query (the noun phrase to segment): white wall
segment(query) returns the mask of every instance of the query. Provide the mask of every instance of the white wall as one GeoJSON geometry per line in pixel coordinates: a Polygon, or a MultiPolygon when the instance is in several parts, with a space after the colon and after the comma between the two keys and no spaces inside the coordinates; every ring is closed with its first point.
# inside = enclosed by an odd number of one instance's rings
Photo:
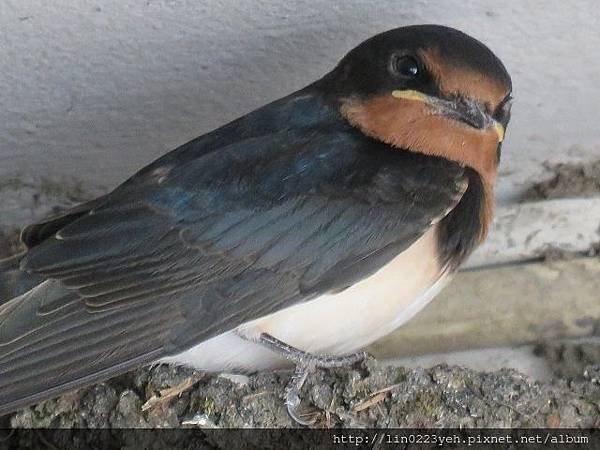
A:
{"type": "Polygon", "coordinates": [[[600,12],[595,0],[568,2],[556,0],[504,1],[449,0],[445,1],[349,0],[330,2],[322,0],[199,1],[195,0],[0,0],[0,175],[14,174],[80,178],[109,188],[154,158],[196,136],[280,96],[297,89],[327,72],[347,50],[375,33],[398,26],[417,23],[439,23],[457,27],[484,41],[504,60],[514,79],[513,122],[505,145],[500,197],[510,201],[526,184],[543,174],[542,162],[600,158],[600,12]]]}

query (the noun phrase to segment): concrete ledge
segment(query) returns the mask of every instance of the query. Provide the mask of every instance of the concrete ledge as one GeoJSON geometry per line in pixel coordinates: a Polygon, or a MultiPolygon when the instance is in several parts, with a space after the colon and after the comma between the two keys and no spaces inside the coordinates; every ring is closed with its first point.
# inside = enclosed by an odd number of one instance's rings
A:
{"type": "Polygon", "coordinates": [[[600,260],[593,258],[580,258],[574,260],[526,264],[460,272],[450,285],[414,319],[394,333],[376,343],[370,350],[377,357],[391,358],[461,350],[522,344],[567,337],[585,337],[597,333],[600,316],[600,260]]]}
{"type": "Polygon", "coordinates": [[[600,198],[579,198],[577,199],[559,199],[511,205],[497,208],[495,219],[487,241],[471,256],[465,267],[482,267],[538,258],[550,249],[555,249],[571,252],[587,252],[594,245],[600,242],[600,198]]]}

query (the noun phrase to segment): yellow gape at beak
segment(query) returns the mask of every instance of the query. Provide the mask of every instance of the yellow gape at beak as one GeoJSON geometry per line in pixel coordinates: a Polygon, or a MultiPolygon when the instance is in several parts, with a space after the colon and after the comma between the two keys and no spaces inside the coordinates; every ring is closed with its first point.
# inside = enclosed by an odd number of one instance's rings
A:
{"type": "Polygon", "coordinates": [[[402,99],[411,100],[421,101],[427,103],[432,103],[430,97],[418,91],[414,90],[395,90],[391,92],[393,97],[402,99]]]}
{"type": "Polygon", "coordinates": [[[504,126],[500,123],[496,121],[494,121],[493,127],[498,137],[498,141],[499,143],[503,142],[504,138],[505,132],[504,126]]]}
{"type": "MultiPolygon", "coordinates": [[[[451,101],[430,96],[415,90],[393,90],[392,95],[393,97],[406,100],[419,101],[438,108],[442,110],[451,111],[455,118],[458,110],[457,106],[451,101]]],[[[503,125],[492,118],[487,114],[481,111],[483,123],[488,123],[488,125],[485,129],[493,128],[497,136],[499,144],[504,140],[505,129],[503,125]]]]}

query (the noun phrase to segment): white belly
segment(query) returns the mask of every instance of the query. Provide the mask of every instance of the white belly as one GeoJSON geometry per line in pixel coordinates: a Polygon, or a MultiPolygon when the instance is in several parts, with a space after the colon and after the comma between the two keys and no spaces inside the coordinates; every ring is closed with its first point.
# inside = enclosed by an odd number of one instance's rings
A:
{"type": "MultiPolygon", "coordinates": [[[[257,335],[262,332],[270,334],[282,341],[302,350],[314,353],[342,354],[357,351],[389,333],[410,319],[419,311],[440,291],[447,281],[448,275],[444,274],[437,257],[437,246],[436,231],[434,227],[404,252],[374,274],[340,293],[324,295],[308,302],[297,305],[241,325],[237,331],[248,336],[257,335]]],[[[207,371],[252,371],[286,366],[288,361],[259,345],[243,339],[231,331],[204,342],[186,351],[163,360],[167,362],[184,365],[207,371]]]]}

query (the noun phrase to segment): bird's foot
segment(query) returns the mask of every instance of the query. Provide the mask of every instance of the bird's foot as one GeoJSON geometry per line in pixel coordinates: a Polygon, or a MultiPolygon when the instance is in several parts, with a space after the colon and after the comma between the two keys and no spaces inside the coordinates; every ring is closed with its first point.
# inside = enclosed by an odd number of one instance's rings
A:
{"type": "Polygon", "coordinates": [[[331,368],[352,366],[352,365],[364,360],[367,356],[367,352],[358,352],[342,356],[322,354],[324,355],[316,355],[299,349],[283,342],[267,333],[261,333],[257,342],[293,362],[298,366],[315,366],[312,368],[331,368]]]}
{"type": "Polygon", "coordinates": [[[300,392],[309,374],[320,368],[327,368],[348,367],[364,360],[367,356],[367,352],[358,352],[346,355],[337,356],[331,355],[315,355],[296,348],[279,340],[276,338],[266,333],[261,333],[256,342],[277,353],[296,364],[296,368],[294,374],[285,389],[285,400],[288,413],[292,419],[301,425],[307,426],[314,425],[318,418],[319,413],[309,412],[301,412],[300,407],[301,401],[300,396],[300,392]]]}

